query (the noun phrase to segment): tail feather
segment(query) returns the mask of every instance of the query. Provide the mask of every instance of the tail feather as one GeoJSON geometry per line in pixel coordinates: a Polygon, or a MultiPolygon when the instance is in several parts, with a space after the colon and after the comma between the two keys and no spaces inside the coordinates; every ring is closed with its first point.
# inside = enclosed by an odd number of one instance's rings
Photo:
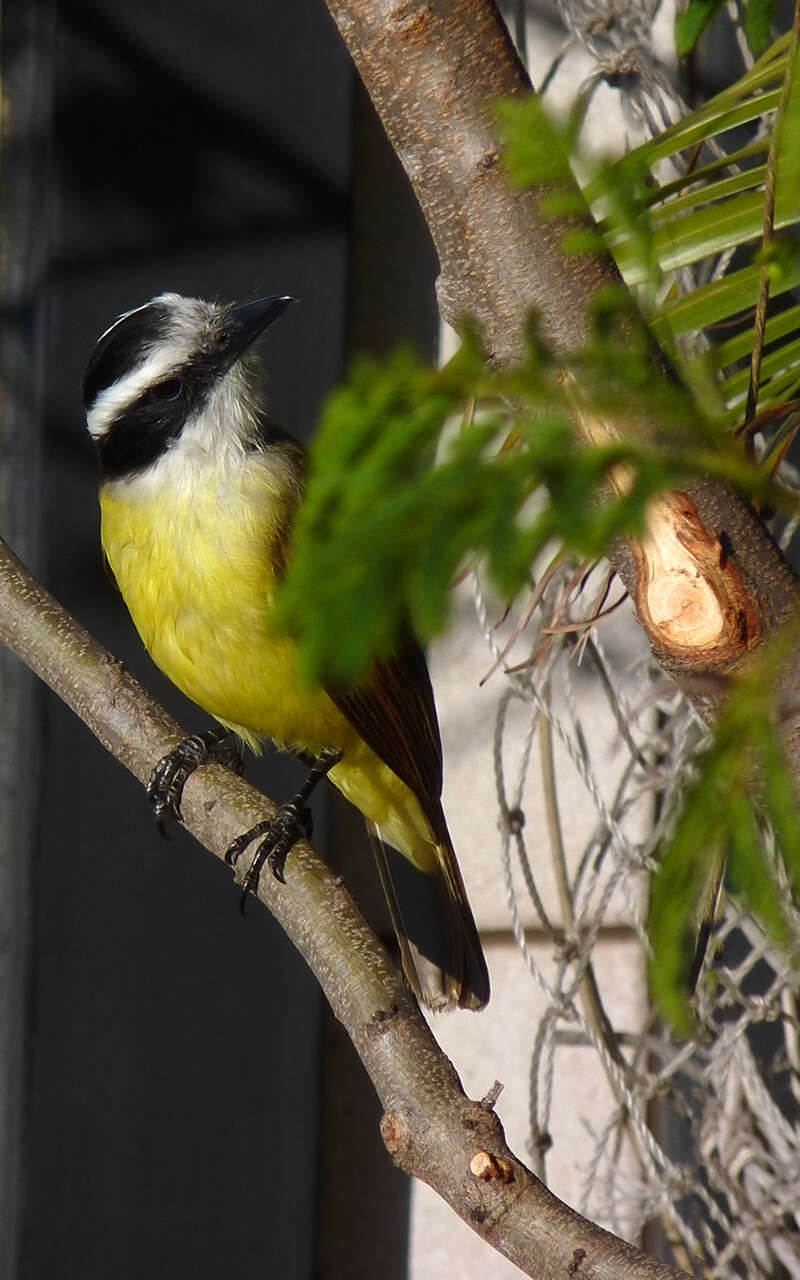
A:
{"type": "Polygon", "coordinates": [[[418,999],[431,1010],[440,1011],[457,1006],[477,1010],[485,1006],[489,997],[489,978],[481,944],[451,844],[437,843],[433,870],[422,871],[384,840],[375,824],[367,822],[380,877],[399,945],[404,972],[418,999]]]}
{"type": "Polygon", "coordinates": [[[704,892],[700,917],[688,981],[688,988],[690,996],[694,994],[701,972],[715,922],[725,874],[726,858],[722,856],[717,858],[713,866],[704,892]]]}

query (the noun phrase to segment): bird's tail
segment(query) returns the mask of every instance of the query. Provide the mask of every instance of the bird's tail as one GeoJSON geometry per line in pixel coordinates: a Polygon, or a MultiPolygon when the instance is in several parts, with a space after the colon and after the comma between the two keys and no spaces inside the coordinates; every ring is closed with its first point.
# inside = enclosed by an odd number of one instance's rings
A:
{"type": "Polygon", "coordinates": [[[483,951],[458,865],[450,842],[432,842],[435,857],[428,862],[430,868],[423,871],[384,840],[374,823],[367,822],[380,877],[398,942],[405,975],[420,1002],[435,1012],[457,1007],[480,1010],[489,1000],[489,977],[483,951]]]}
{"type": "Polygon", "coordinates": [[[726,869],[726,857],[723,855],[716,858],[704,891],[693,956],[689,973],[688,986],[690,996],[694,994],[704,962],[709,943],[715,922],[726,869]]]}

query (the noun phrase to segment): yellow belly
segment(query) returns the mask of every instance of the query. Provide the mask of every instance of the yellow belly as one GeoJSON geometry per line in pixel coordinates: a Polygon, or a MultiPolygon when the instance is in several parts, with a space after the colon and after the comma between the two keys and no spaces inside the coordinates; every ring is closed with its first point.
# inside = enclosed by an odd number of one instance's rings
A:
{"type": "Polygon", "coordinates": [[[244,472],[226,480],[227,491],[220,493],[220,484],[165,493],[123,483],[103,486],[100,494],[103,548],[137,630],[156,664],[189,698],[257,750],[261,740],[269,737],[284,747],[317,753],[325,746],[343,751],[343,760],[330,772],[331,781],[410,859],[426,870],[437,857],[431,833],[415,795],[371,750],[321,687],[300,684],[295,642],[273,633],[268,622],[276,585],[272,548],[279,527],[270,512],[272,495],[265,489],[263,474],[244,472]]]}

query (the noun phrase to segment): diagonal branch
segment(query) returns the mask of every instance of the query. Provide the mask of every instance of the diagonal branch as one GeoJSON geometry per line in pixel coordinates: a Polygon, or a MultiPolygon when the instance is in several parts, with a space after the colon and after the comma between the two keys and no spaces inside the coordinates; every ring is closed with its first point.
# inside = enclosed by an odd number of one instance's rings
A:
{"type": "MultiPolygon", "coordinates": [[[[342,882],[333,875],[304,841],[292,851],[285,886],[269,875],[262,876],[258,896],[281,924],[317,978],[332,1009],[352,1039],[385,1108],[382,1132],[388,1149],[403,1169],[427,1181],[475,1231],[529,1275],[547,1279],[569,1273],[571,1261],[579,1257],[597,1280],[614,1280],[625,1273],[655,1280],[673,1280],[683,1273],[656,1261],[584,1219],[550,1194],[507,1147],[499,1120],[491,1108],[468,1100],[452,1065],[439,1048],[408,989],[380,942],[367,926],[342,882]]],[[[4,543],[0,542],[0,638],[79,715],[104,746],[143,783],[156,761],[183,737],[179,728],[117,660],[88,635],[32,577],[4,543]]],[[[238,777],[217,765],[200,768],[188,781],[182,806],[186,826],[206,848],[220,858],[237,834],[276,812],[276,806],[238,777]]]]}

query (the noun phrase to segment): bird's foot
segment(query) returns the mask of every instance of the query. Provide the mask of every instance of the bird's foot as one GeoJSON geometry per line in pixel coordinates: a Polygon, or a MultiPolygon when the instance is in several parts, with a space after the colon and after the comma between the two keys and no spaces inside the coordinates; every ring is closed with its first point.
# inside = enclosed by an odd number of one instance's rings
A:
{"type": "Polygon", "coordinates": [[[242,745],[231,731],[220,727],[190,735],[160,760],[153,770],[147,785],[147,795],[153,806],[159,830],[164,834],[164,822],[168,816],[182,822],[181,801],[184,788],[191,773],[199,766],[208,763],[220,763],[240,775],[243,767],[242,745]]]}
{"type": "Polygon", "coordinates": [[[320,753],[298,793],[291,801],[281,806],[273,818],[264,820],[234,840],[226,851],[225,861],[233,867],[245,849],[255,840],[264,836],[244,877],[241,904],[242,912],[248,892],[257,893],[261,872],[265,863],[279,882],[285,883],[285,866],[288,855],[295,843],[303,837],[310,839],[313,828],[313,820],[307,801],[317,785],[341,759],[342,752],[332,749],[325,749],[320,753]]]}
{"type": "Polygon", "coordinates": [[[232,842],[226,851],[225,862],[234,867],[244,850],[256,840],[263,837],[242,882],[242,911],[248,892],[257,893],[261,872],[266,864],[280,883],[285,883],[284,869],[289,852],[296,842],[303,837],[310,839],[313,829],[313,820],[311,812],[300,795],[281,806],[274,817],[260,822],[232,842]]]}

